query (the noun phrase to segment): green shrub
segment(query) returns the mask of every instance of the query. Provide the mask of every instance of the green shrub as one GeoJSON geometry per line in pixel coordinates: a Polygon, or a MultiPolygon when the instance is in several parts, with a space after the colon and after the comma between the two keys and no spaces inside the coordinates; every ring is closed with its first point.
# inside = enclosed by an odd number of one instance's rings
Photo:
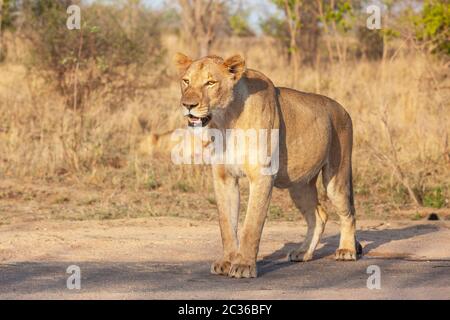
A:
{"type": "Polygon", "coordinates": [[[245,14],[235,14],[237,15],[232,15],[229,19],[229,23],[230,27],[235,35],[239,37],[246,37],[253,36],[255,35],[253,31],[250,27],[248,21],[248,16],[245,14]]]}
{"type": "Polygon", "coordinates": [[[174,190],[179,191],[187,193],[190,192],[194,192],[194,188],[186,182],[182,181],[178,181],[172,188],[174,190]]]}
{"type": "Polygon", "coordinates": [[[417,39],[428,44],[432,52],[439,53],[443,53],[450,56],[450,3],[447,1],[427,0],[424,5],[421,16],[416,17],[414,22],[416,26],[416,35],[417,39]]]}
{"type": "Polygon", "coordinates": [[[282,208],[279,207],[275,205],[271,205],[269,209],[269,218],[272,219],[279,219],[283,217],[283,212],[282,208]]]}
{"type": "Polygon", "coordinates": [[[147,178],[144,184],[146,189],[150,190],[154,190],[160,187],[161,185],[161,184],[157,179],[153,173],[150,173],[147,177],[147,178]]]}
{"type": "Polygon", "coordinates": [[[415,214],[411,216],[411,220],[417,221],[422,219],[423,218],[421,214],[418,212],[415,213],[415,214]]]}
{"type": "Polygon", "coordinates": [[[424,206],[429,207],[436,208],[440,208],[444,207],[445,203],[445,198],[442,191],[442,188],[438,187],[437,187],[425,193],[423,198],[423,202],[424,206]]]}

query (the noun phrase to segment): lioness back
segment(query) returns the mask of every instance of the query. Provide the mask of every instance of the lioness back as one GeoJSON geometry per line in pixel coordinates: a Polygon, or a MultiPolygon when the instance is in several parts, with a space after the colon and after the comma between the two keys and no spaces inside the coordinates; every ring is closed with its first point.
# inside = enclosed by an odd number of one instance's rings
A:
{"type": "Polygon", "coordinates": [[[337,143],[337,136],[340,131],[351,129],[351,120],[345,109],[337,102],[327,97],[317,94],[301,92],[293,89],[281,87],[277,89],[280,112],[281,124],[281,133],[280,160],[286,162],[286,169],[280,172],[277,178],[276,186],[281,187],[289,187],[292,183],[301,180],[307,181],[318,173],[328,159],[329,153],[332,148],[333,142],[337,143]],[[289,149],[282,146],[289,146],[289,149]],[[308,150],[306,155],[304,150],[308,150]],[[313,148],[309,147],[314,144],[313,148]]]}
{"type": "Polygon", "coordinates": [[[348,113],[343,106],[336,101],[328,97],[318,94],[312,93],[308,93],[288,88],[278,87],[278,98],[280,103],[281,111],[290,115],[292,111],[297,114],[301,114],[305,116],[309,114],[314,116],[314,118],[321,117],[329,117],[332,122],[338,129],[343,127],[347,128],[352,126],[351,119],[348,113]]]}

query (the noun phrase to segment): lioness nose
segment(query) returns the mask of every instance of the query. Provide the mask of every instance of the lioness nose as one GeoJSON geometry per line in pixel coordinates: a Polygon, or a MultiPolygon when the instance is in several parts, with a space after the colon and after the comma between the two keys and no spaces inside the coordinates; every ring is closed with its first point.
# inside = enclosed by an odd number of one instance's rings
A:
{"type": "Polygon", "coordinates": [[[198,106],[199,104],[200,103],[188,102],[184,103],[183,101],[182,105],[183,103],[183,106],[189,110],[190,110],[198,106]]]}

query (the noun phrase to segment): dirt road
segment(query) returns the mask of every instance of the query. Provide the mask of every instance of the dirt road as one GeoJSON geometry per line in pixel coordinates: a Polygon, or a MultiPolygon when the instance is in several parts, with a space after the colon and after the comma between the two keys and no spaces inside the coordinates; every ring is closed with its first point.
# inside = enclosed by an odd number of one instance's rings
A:
{"type": "Polygon", "coordinates": [[[356,262],[334,262],[332,255],[338,243],[338,224],[334,221],[329,222],[321,244],[316,252],[315,259],[307,263],[290,263],[286,261],[286,254],[303,240],[306,230],[303,222],[268,222],[264,231],[258,263],[259,278],[239,280],[209,274],[209,263],[220,255],[221,249],[218,226],[215,222],[203,222],[173,218],[143,218],[137,219],[102,221],[42,221],[0,226],[0,299],[43,299],[91,299],[95,298],[136,299],[216,298],[235,299],[357,299],[400,298],[450,299],[450,225],[449,221],[427,222],[395,222],[359,221],[358,236],[364,247],[364,258],[356,262]],[[69,275],[65,270],[71,265],[79,266],[81,271],[81,290],[68,290],[65,284],[69,275]],[[381,289],[367,289],[367,268],[371,265],[379,266],[381,274],[381,289]]]}

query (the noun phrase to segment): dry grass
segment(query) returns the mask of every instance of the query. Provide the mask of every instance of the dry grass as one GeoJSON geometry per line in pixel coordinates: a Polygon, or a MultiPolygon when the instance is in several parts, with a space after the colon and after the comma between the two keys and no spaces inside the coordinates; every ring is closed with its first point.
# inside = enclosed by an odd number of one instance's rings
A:
{"type": "MultiPolygon", "coordinates": [[[[147,91],[137,99],[112,108],[100,96],[94,97],[82,113],[65,108],[63,100],[44,82],[31,74],[16,60],[0,66],[0,178],[11,178],[15,181],[44,181],[49,185],[66,185],[84,189],[111,190],[117,193],[138,192],[145,190],[150,194],[165,195],[164,201],[187,201],[186,205],[174,210],[163,210],[164,205],[158,205],[158,214],[174,214],[183,210],[190,213],[203,209],[195,204],[201,198],[205,205],[215,207],[208,169],[198,166],[175,166],[170,163],[167,152],[150,156],[142,152],[142,144],[150,133],[162,133],[185,125],[178,107],[178,87],[174,80],[169,86],[147,91]],[[189,210],[189,198],[195,210],[189,210]]],[[[321,65],[316,69],[302,67],[300,83],[293,83],[285,63],[274,45],[265,40],[252,46],[248,43],[221,44],[226,48],[242,48],[236,51],[224,49],[217,52],[231,53],[240,52],[245,55],[249,66],[265,73],[279,86],[292,86],[298,89],[327,95],[343,104],[352,116],[355,128],[354,171],[356,199],[359,213],[369,217],[392,216],[400,210],[413,208],[405,184],[405,179],[425,205],[437,207],[449,207],[450,183],[450,166],[447,140],[450,123],[450,81],[448,67],[434,58],[419,53],[399,54],[386,62],[350,62],[345,65],[321,65]],[[403,180],[399,177],[393,162],[402,169],[403,180]]],[[[271,213],[272,218],[293,218],[294,213],[286,193],[276,193],[271,213]]],[[[152,212],[149,208],[138,203],[127,209],[134,212],[152,212]]],[[[99,203],[112,201],[107,197],[99,196],[99,203]]],[[[167,38],[164,42],[174,48],[173,39],[167,38]]]]}

